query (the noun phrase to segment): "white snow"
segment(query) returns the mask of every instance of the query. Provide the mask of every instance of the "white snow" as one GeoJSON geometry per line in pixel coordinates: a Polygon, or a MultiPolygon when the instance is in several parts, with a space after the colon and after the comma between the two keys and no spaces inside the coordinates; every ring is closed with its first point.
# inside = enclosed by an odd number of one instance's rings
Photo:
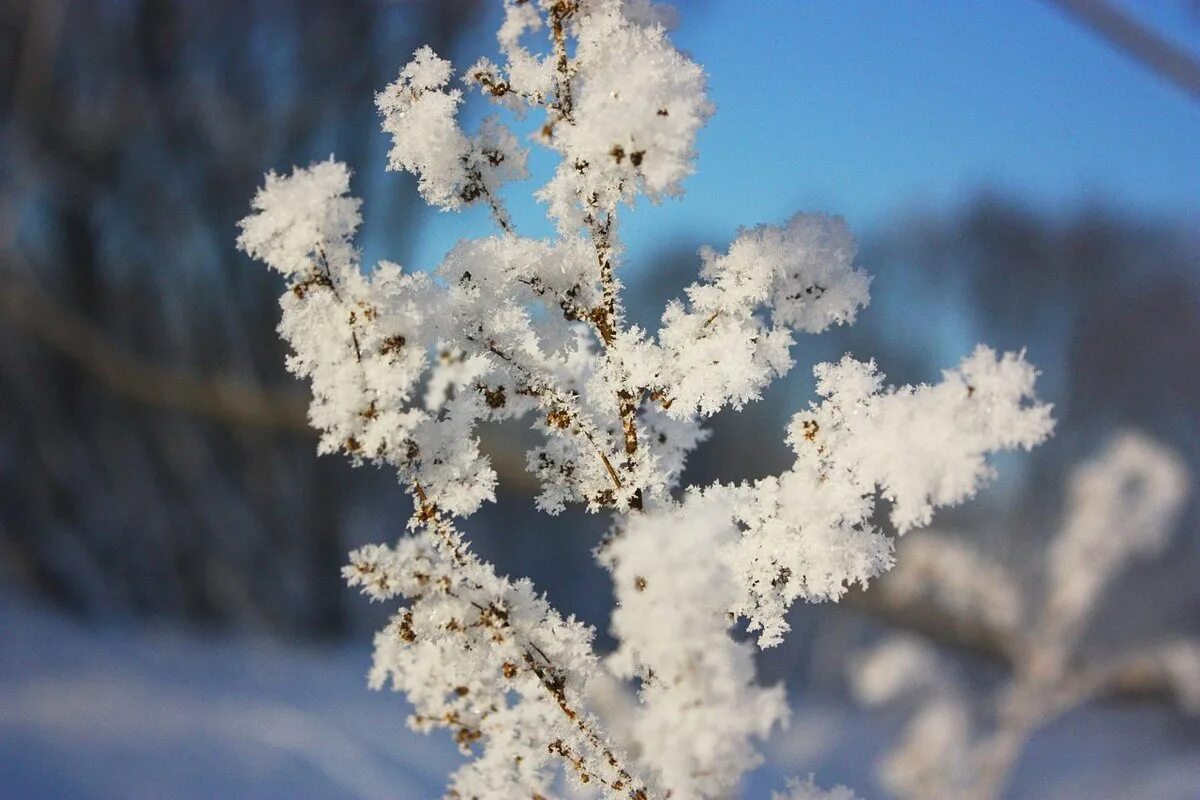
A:
{"type": "MultiPolygon", "coordinates": [[[[409,708],[399,695],[373,693],[362,687],[370,656],[367,642],[321,648],[228,637],[91,627],[7,598],[0,598],[0,796],[7,798],[190,800],[194,798],[385,798],[415,800],[441,797],[445,776],[462,761],[447,736],[414,734],[403,726],[409,708]]],[[[1074,712],[1038,735],[1019,769],[1011,797],[1044,800],[1153,798],[1157,800],[1195,800],[1200,782],[1200,722],[1158,705],[1114,705],[1074,712]]],[[[885,797],[862,769],[883,752],[904,719],[872,715],[826,698],[804,697],[793,703],[791,728],[775,735],[766,750],[767,764],[747,778],[740,796],[765,799],[784,785],[784,777],[815,771],[820,785],[848,784],[865,800],[885,797]]]]}

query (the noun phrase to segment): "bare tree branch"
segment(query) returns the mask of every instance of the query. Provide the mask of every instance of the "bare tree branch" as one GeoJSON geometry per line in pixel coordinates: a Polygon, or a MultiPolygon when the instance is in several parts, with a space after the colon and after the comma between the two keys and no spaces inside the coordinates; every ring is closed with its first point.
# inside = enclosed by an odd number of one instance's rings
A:
{"type": "Polygon", "coordinates": [[[1200,100],[1200,60],[1163,38],[1150,28],[1107,0],[1048,0],[1119,48],[1139,61],[1159,76],[1191,95],[1193,99],[1200,100]]]}

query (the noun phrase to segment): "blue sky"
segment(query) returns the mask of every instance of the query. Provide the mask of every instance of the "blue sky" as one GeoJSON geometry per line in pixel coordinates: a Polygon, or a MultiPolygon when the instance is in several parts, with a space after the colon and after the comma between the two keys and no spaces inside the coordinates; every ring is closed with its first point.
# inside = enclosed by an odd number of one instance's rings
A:
{"type": "MultiPolygon", "coordinates": [[[[914,0],[829,2],[705,0],[676,4],[682,14],[673,39],[706,68],[717,113],[698,141],[697,173],[687,182],[687,196],[659,207],[643,206],[626,215],[624,231],[632,256],[675,239],[723,244],[740,225],[779,221],[800,209],[843,214],[857,231],[868,231],[909,210],[947,210],[988,187],[1053,213],[1097,202],[1145,216],[1200,221],[1200,105],[1044,1],[1022,0],[988,3],[914,0]]],[[[438,216],[423,231],[412,255],[417,268],[431,267],[457,238],[487,230],[483,213],[438,216]]],[[[1128,6],[1168,36],[1200,55],[1200,24],[1181,0],[1128,6]]],[[[489,18],[453,57],[460,67],[494,47],[490,38],[496,20],[489,18]]],[[[537,209],[519,201],[538,185],[536,181],[513,186],[511,196],[529,233],[540,234],[537,209]]]]}

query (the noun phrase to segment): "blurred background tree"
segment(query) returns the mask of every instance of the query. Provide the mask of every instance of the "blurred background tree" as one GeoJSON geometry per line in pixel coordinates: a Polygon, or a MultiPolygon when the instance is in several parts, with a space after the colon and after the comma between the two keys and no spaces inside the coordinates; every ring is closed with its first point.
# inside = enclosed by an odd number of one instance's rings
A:
{"type": "MultiPolygon", "coordinates": [[[[368,472],[349,482],[342,463],[314,459],[302,390],[283,373],[273,278],[247,266],[230,245],[247,202],[266,165],[285,167],[337,151],[355,166],[375,156],[373,93],[421,41],[446,48],[478,7],[472,0],[418,4],[140,0],[126,3],[33,0],[0,4],[0,173],[0,218],[5,330],[0,350],[0,403],[5,421],[0,439],[0,543],[8,579],[82,613],[168,616],[329,634],[346,624],[336,569],[347,547],[340,537],[360,508],[355,496],[371,496],[370,509],[380,512],[401,496],[368,472]]],[[[375,186],[398,219],[417,217],[415,195],[402,179],[375,186]]],[[[394,242],[402,248],[418,224],[395,225],[394,242]]]]}

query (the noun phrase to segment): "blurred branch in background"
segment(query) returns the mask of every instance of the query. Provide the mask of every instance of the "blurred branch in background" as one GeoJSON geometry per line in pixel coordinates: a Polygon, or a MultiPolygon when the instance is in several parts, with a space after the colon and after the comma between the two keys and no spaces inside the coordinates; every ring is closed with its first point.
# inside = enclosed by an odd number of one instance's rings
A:
{"type": "MultiPolygon", "coordinates": [[[[946,650],[996,665],[1010,674],[1015,673],[1023,656],[1022,642],[1005,631],[972,616],[953,613],[926,598],[914,597],[910,593],[897,591],[885,580],[868,591],[853,589],[843,601],[847,607],[883,624],[893,630],[917,635],[946,650]]],[[[1177,704],[1174,675],[1164,671],[1161,659],[1135,655],[1125,662],[1096,674],[1088,683],[1098,683],[1095,693],[1098,698],[1177,704]]]]}
{"type": "Polygon", "coordinates": [[[197,377],[169,369],[150,366],[109,344],[102,331],[81,316],[62,306],[41,290],[14,277],[5,276],[0,302],[2,321],[49,347],[95,377],[109,390],[136,402],[195,415],[229,425],[247,425],[312,435],[306,416],[307,398],[301,390],[264,390],[239,381],[197,377]]]}
{"type": "Polygon", "coordinates": [[[1200,100],[1200,59],[1171,43],[1146,25],[1108,0],[1048,0],[1052,3],[1140,62],[1162,78],[1191,95],[1193,99],[1200,100]]]}
{"type": "Polygon", "coordinates": [[[886,589],[883,605],[900,606],[918,599],[933,603],[954,627],[989,630],[1010,668],[993,693],[980,693],[919,640],[894,636],[853,666],[850,677],[861,700],[871,705],[903,701],[915,707],[908,728],[880,766],[883,784],[900,798],[992,800],[1001,796],[1024,749],[1037,731],[1072,710],[1102,696],[1141,697],[1152,691],[1173,698],[1186,713],[1200,713],[1200,639],[1173,632],[1160,639],[1147,634],[1125,636],[1117,646],[1089,647],[1084,637],[1094,626],[1113,581],[1134,562],[1161,556],[1174,534],[1193,481],[1176,453],[1139,433],[1127,431],[1114,438],[1101,454],[1072,470],[1062,523],[1044,553],[1036,575],[1021,576],[959,537],[919,531],[901,545],[896,568],[880,582],[886,589]]]}

